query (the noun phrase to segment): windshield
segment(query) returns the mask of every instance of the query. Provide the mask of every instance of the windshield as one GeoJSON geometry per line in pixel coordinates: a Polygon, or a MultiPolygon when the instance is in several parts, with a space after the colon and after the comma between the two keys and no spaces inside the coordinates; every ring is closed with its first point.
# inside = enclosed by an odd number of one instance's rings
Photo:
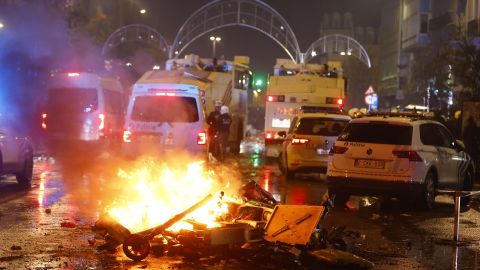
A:
{"type": "Polygon", "coordinates": [[[52,112],[69,113],[85,113],[92,112],[96,110],[98,106],[98,101],[97,90],[93,88],[54,88],[49,90],[48,99],[48,111],[52,112]]]}
{"type": "Polygon", "coordinates": [[[367,143],[383,144],[404,145],[410,145],[412,138],[412,126],[401,125],[397,125],[386,123],[350,123],[345,129],[338,137],[338,141],[360,142],[367,143]]]}
{"type": "Polygon", "coordinates": [[[336,119],[326,118],[301,118],[299,122],[296,125],[295,133],[301,135],[306,135],[329,136],[338,136],[344,128],[349,121],[336,119]]]}
{"type": "Polygon", "coordinates": [[[146,96],[137,96],[135,100],[132,113],[132,120],[148,122],[187,122],[185,123],[197,122],[199,118],[196,99],[192,97],[146,96]]]}

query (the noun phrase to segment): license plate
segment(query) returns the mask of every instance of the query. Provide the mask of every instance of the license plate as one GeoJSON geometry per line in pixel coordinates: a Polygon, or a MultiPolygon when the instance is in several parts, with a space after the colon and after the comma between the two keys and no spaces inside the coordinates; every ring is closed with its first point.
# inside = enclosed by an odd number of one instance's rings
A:
{"type": "Polygon", "coordinates": [[[328,150],[321,148],[316,148],[316,154],[319,155],[327,155],[329,154],[329,150],[328,150]]]}
{"type": "Polygon", "coordinates": [[[382,160],[373,160],[361,159],[357,159],[355,162],[355,167],[362,168],[370,168],[379,169],[383,169],[385,165],[385,162],[382,160]]]}

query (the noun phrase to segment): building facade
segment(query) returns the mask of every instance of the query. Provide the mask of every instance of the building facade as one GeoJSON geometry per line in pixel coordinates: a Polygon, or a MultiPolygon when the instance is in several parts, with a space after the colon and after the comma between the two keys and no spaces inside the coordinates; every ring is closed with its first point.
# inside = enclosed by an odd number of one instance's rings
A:
{"type": "Polygon", "coordinates": [[[381,8],[381,19],[379,36],[380,56],[380,80],[379,91],[380,105],[387,108],[396,105],[426,100],[427,89],[419,89],[419,86],[412,85],[412,68],[415,62],[426,50],[437,49],[455,36],[460,28],[465,30],[471,38],[479,35],[480,0],[390,0],[384,2],[381,8]]]}

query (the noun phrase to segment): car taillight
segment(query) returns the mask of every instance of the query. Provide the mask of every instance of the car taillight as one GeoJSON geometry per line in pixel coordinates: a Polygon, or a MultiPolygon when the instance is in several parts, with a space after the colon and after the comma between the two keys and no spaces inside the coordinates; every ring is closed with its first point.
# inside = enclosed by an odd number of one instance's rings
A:
{"type": "Polygon", "coordinates": [[[99,130],[103,130],[105,127],[105,115],[103,114],[99,114],[99,130]]]}
{"type": "Polygon", "coordinates": [[[129,143],[132,142],[132,132],[128,130],[125,130],[123,134],[123,140],[125,143],[129,143]]]}
{"type": "Polygon", "coordinates": [[[410,162],[411,161],[416,162],[421,162],[423,161],[419,154],[415,151],[399,151],[395,150],[391,152],[393,153],[392,154],[399,158],[408,158],[410,162]]]}
{"type": "Polygon", "coordinates": [[[47,115],[48,114],[44,113],[42,115],[42,121],[41,125],[43,129],[46,129],[47,127],[46,121],[47,117],[47,115]]]}
{"type": "Polygon", "coordinates": [[[207,133],[205,132],[199,132],[197,136],[197,144],[200,145],[205,145],[207,141],[207,133]]]}
{"type": "Polygon", "coordinates": [[[273,139],[273,133],[271,132],[266,132],[265,135],[265,139],[273,139]]]}
{"type": "Polygon", "coordinates": [[[285,102],[285,95],[271,95],[267,97],[267,101],[270,102],[285,102]]]}
{"type": "Polygon", "coordinates": [[[329,155],[340,154],[344,154],[348,149],[348,147],[334,146],[330,149],[329,154],[329,155]]]}
{"type": "Polygon", "coordinates": [[[341,98],[337,100],[337,105],[342,106],[343,106],[343,98],[342,100],[341,98]]]}
{"type": "Polygon", "coordinates": [[[298,145],[305,144],[309,142],[309,139],[297,138],[293,138],[292,141],[292,145],[298,145]]]}

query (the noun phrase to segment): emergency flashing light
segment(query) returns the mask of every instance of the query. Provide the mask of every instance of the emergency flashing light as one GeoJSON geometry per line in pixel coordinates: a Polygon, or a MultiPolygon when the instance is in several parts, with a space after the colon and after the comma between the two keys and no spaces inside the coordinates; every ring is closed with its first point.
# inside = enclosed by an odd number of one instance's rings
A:
{"type": "Polygon", "coordinates": [[[169,92],[169,93],[162,92],[158,92],[154,94],[157,96],[176,96],[176,94],[174,93],[169,92]]]}

